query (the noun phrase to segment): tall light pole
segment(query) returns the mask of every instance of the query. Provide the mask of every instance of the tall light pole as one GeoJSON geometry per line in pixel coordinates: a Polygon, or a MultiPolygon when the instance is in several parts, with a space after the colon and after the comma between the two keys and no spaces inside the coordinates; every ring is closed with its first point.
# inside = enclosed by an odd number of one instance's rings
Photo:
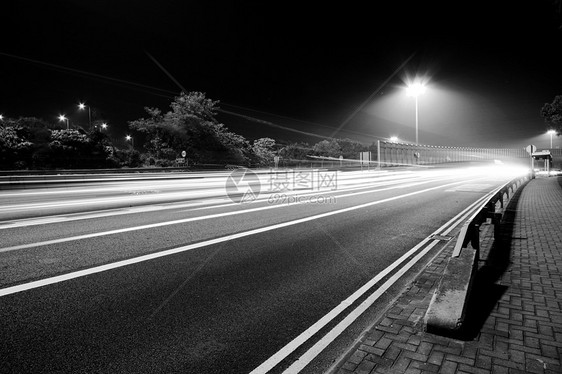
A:
{"type": "Polygon", "coordinates": [[[79,103],[78,106],[79,110],[85,110],[86,106],[88,108],[88,112],[89,124],[91,130],[91,110],[90,106],[86,105],[83,103],[79,103]]]}
{"type": "Polygon", "coordinates": [[[552,150],[553,146],[553,134],[557,133],[555,132],[557,131],[550,129],[552,130],[548,130],[547,133],[548,134],[550,135],[550,147],[552,150]]]}
{"type": "Polygon", "coordinates": [[[415,99],[415,132],[416,138],[415,143],[417,144],[419,143],[418,130],[419,126],[418,119],[418,96],[424,93],[426,89],[426,88],[423,83],[417,82],[410,84],[407,88],[407,92],[408,96],[413,96],[415,99]]]}
{"type": "Polygon", "coordinates": [[[65,115],[61,114],[61,116],[60,114],[58,118],[60,122],[61,121],[66,121],[67,129],[68,131],[69,127],[69,120],[65,115]]]}

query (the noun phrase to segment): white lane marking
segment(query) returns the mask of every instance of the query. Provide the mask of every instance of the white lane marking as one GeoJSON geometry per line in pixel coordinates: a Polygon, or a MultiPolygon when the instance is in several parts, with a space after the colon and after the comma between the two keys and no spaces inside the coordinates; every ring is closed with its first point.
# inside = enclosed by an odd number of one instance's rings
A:
{"type": "MultiPolygon", "coordinates": [[[[421,248],[431,240],[430,237],[440,234],[446,235],[458,225],[464,221],[474,208],[486,198],[486,195],[470,205],[419,243],[359,289],[306,330],[286,345],[258,367],[253,370],[250,374],[261,374],[266,373],[273,368],[319,331],[351,305],[377,283],[405,260],[421,248]]],[[[301,357],[299,360],[303,359],[301,362],[307,361],[310,356],[314,353],[314,358],[325,346],[320,351],[316,345],[305,353],[305,358],[301,357]]],[[[333,335],[321,339],[325,343],[324,339],[329,340],[328,345],[333,335]]],[[[429,248],[431,248],[439,241],[435,239],[429,248]]],[[[358,315],[353,320],[360,316],[358,315]]]]}
{"type": "Polygon", "coordinates": [[[0,297],[32,289],[69,280],[129,265],[154,259],[179,253],[207,246],[253,235],[318,219],[346,212],[348,212],[383,203],[388,202],[438,189],[463,182],[454,182],[447,184],[384,199],[355,206],[341,209],[299,219],[243,232],[205,241],[137,257],[91,268],[27,283],[0,289],[0,297]]]}
{"type": "MultiPolygon", "coordinates": [[[[255,212],[265,210],[281,208],[289,206],[284,204],[278,204],[238,211],[226,212],[196,217],[182,219],[151,224],[126,228],[111,230],[97,233],[85,234],[71,237],[56,239],[40,242],[19,245],[8,247],[0,248],[0,253],[23,249],[32,248],[78,240],[82,240],[97,237],[123,233],[128,232],[185,223],[209,219],[225,217],[235,215],[255,212]]],[[[397,187],[388,187],[388,188],[351,193],[336,196],[339,198],[389,190],[397,187]]],[[[426,181],[422,182],[408,183],[407,187],[428,183],[433,181],[426,181]]],[[[463,182],[454,182],[448,186],[463,182]]]]}

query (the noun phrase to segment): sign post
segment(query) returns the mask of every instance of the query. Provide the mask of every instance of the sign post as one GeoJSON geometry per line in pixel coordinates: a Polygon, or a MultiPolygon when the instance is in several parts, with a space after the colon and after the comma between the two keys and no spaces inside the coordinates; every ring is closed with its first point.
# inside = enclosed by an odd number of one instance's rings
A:
{"type": "Polygon", "coordinates": [[[526,147],[526,151],[529,153],[530,157],[530,166],[531,170],[530,171],[531,175],[531,179],[533,179],[535,178],[534,169],[534,164],[533,153],[536,152],[537,147],[534,145],[529,145],[526,147]]]}

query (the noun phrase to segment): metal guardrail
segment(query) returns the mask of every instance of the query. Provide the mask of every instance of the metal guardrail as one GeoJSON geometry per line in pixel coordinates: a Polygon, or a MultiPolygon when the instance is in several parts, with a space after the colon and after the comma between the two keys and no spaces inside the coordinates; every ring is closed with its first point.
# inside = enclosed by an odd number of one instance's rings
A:
{"type": "Polygon", "coordinates": [[[494,234],[497,239],[499,225],[503,212],[496,212],[496,208],[499,202],[502,211],[504,207],[504,195],[508,201],[511,193],[512,195],[531,176],[525,176],[514,179],[493,191],[483,198],[484,203],[479,205],[474,212],[465,222],[458,236],[452,255],[449,259],[444,272],[434,293],[424,319],[426,331],[438,334],[456,334],[462,330],[473,281],[478,268],[480,241],[479,233],[480,227],[484,221],[491,219],[494,224],[494,234]],[[470,242],[472,248],[467,248],[470,242]]]}
{"type": "Polygon", "coordinates": [[[528,175],[511,180],[495,191],[491,193],[491,197],[469,218],[463,226],[459,235],[451,257],[458,257],[463,248],[466,248],[469,242],[475,250],[479,251],[480,245],[479,231],[480,227],[484,221],[491,219],[494,226],[494,236],[497,238],[500,221],[502,217],[503,212],[496,212],[496,208],[498,201],[500,204],[500,209],[504,210],[504,194],[507,202],[510,198],[510,194],[514,194],[524,181],[531,179],[528,175]]]}

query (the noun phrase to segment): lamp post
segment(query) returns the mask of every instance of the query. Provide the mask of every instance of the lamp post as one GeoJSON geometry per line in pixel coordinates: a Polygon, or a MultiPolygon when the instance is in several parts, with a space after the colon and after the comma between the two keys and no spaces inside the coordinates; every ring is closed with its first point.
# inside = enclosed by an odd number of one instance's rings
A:
{"type": "Polygon", "coordinates": [[[66,121],[67,129],[68,131],[69,127],[69,120],[65,115],[61,114],[61,116],[60,114],[58,118],[60,122],[61,121],[66,121]]]}
{"type": "Polygon", "coordinates": [[[557,131],[550,129],[552,130],[548,130],[547,133],[548,134],[550,135],[550,147],[552,150],[553,146],[553,134],[557,133],[555,132],[557,131]]]}
{"type": "Polygon", "coordinates": [[[128,135],[126,135],[125,139],[127,140],[125,141],[130,141],[132,146],[132,149],[134,149],[134,140],[132,136],[128,135]]]}
{"type": "Polygon", "coordinates": [[[424,93],[426,89],[426,88],[423,83],[418,82],[414,82],[416,83],[410,84],[407,88],[407,92],[408,96],[413,96],[415,99],[415,130],[416,138],[415,143],[417,144],[419,143],[418,132],[418,126],[419,128],[418,119],[418,96],[424,93]]]}
{"type": "Polygon", "coordinates": [[[91,128],[91,107],[83,103],[79,103],[78,106],[79,110],[85,110],[86,106],[88,109],[88,115],[90,130],[91,128]]]}

